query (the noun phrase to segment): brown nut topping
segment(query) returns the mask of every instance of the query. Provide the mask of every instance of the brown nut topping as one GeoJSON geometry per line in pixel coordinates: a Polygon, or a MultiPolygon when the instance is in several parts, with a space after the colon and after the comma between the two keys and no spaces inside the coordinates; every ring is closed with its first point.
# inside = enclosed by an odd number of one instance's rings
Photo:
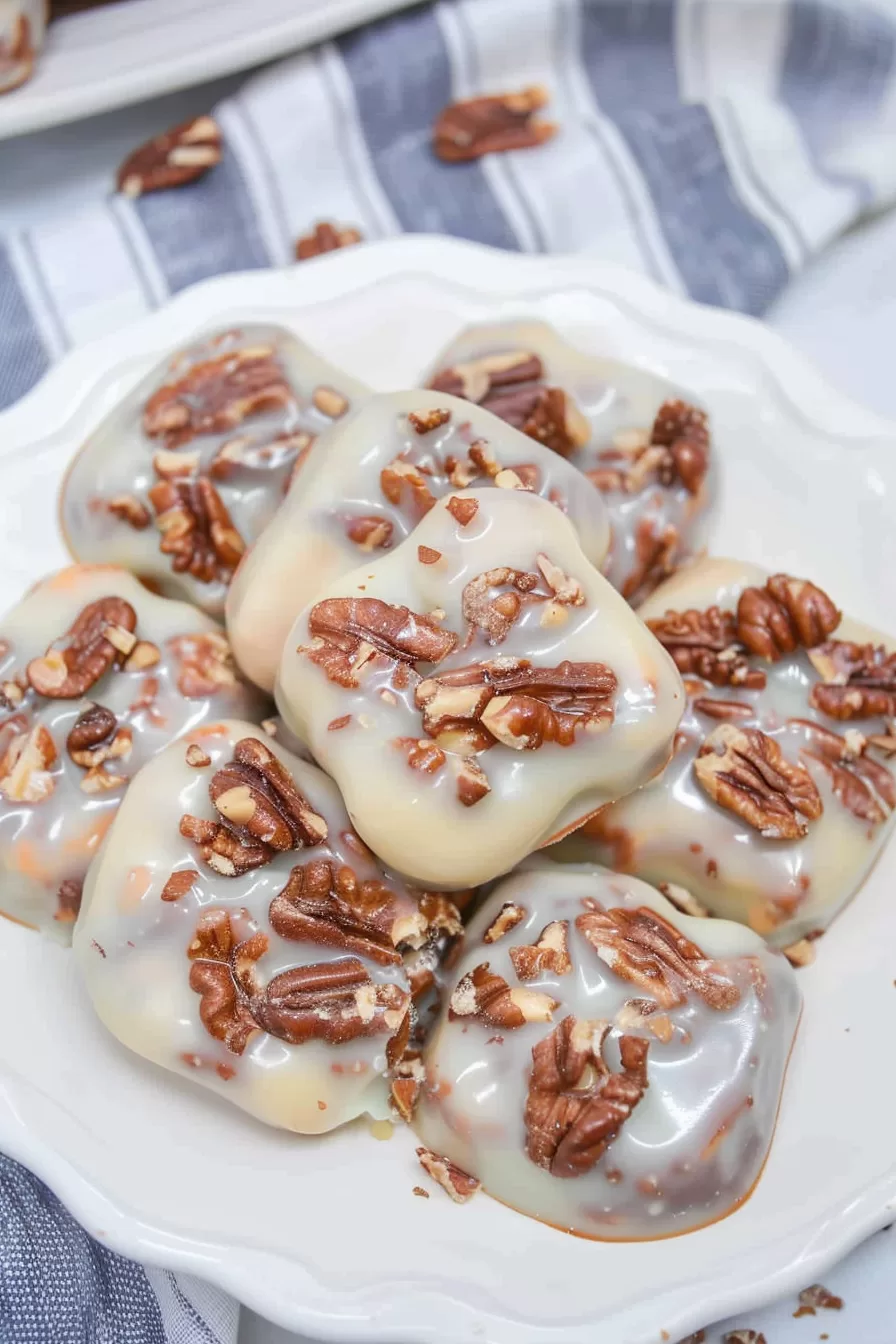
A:
{"type": "Polygon", "coordinates": [[[390,1100],[393,1108],[405,1123],[411,1123],[425,1077],[425,1071],[418,1052],[406,1052],[405,1056],[396,1064],[390,1090],[390,1100]]]}
{"type": "Polygon", "coordinates": [[[60,885],[57,892],[57,909],[54,915],[54,920],[63,923],[73,923],[76,919],[81,907],[83,888],[83,879],[66,879],[60,885]]]}
{"type": "Polygon", "coordinates": [[[349,539],[363,551],[370,552],[374,550],[387,548],[391,544],[394,528],[391,520],[375,515],[359,515],[348,519],[345,530],[349,539]]]}
{"type": "Polygon", "coordinates": [[[640,1101],[648,1085],[646,1069],[649,1042],[625,1034],[618,1039],[622,1071],[612,1074],[603,1057],[603,1046],[611,1026],[603,1020],[582,1020],[569,1016],[532,1049],[532,1067],[524,1116],[527,1136],[527,1154],[532,1162],[560,1178],[577,1178],[594,1168],[640,1101]]]}
{"type": "Polygon", "coordinates": [[[813,685],[810,694],[810,704],[831,717],[840,720],[881,716],[890,717],[896,715],[896,652],[889,652],[883,645],[859,644],[850,641],[830,640],[809,651],[809,659],[825,683],[813,685]]]}
{"type": "Polygon", "coordinates": [[[55,782],[50,770],[57,760],[58,753],[51,734],[42,724],[12,736],[0,760],[0,790],[10,802],[42,803],[53,792],[55,782]]]}
{"type": "MultiPolygon", "coordinates": [[[[522,349],[481,356],[474,360],[441,370],[433,377],[430,388],[485,405],[509,389],[528,384],[537,384],[535,391],[539,391],[544,375],[543,365],[539,357],[522,349]]],[[[473,445],[470,454],[479,471],[493,475],[498,468],[495,462],[493,470],[473,452],[481,445],[487,447],[483,440],[473,445]]]]}
{"type": "Polygon", "coordinates": [[[380,489],[387,500],[404,511],[416,522],[423,518],[435,504],[435,497],[430,489],[424,474],[420,469],[399,456],[380,471],[380,489]]]}
{"type": "Polygon", "coordinates": [[[423,773],[430,774],[436,773],[445,766],[447,759],[445,752],[433,741],[426,739],[417,739],[409,737],[403,737],[394,740],[393,745],[405,753],[408,764],[411,768],[423,773]]]}
{"type": "Polygon", "coordinates": [[[162,536],[160,547],[162,553],[173,557],[172,568],[177,573],[188,572],[200,582],[229,581],[245,550],[245,544],[217,490],[209,478],[200,476],[194,481],[180,480],[159,482],[148,491],[156,516],[156,525],[162,536]]]}
{"type": "Polygon", "coordinates": [[[738,639],[736,621],[733,614],[714,605],[703,611],[689,609],[683,612],[667,611],[663,617],[647,620],[648,627],[670,654],[682,674],[697,676],[716,686],[735,685],[750,689],[763,689],[767,680],[764,670],[750,668],[738,639]]]}
{"type": "Polygon", "coordinates": [[[695,898],[689,890],[676,884],[666,882],[657,884],[658,889],[675,908],[685,915],[696,918],[709,918],[709,910],[695,898]]]}
{"type": "Polygon", "coordinates": [[[172,872],[162,888],[160,895],[161,900],[167,902],[175,902],[187,894],[200,879],[200,875],[196,869],[186,869],[172,872]]]}
{"type": "Polygon", "coordinates": [[[462,1204],[468,1202],[481,1187],[481,1183],[448,1159],[424,1147],[418,1147],[416,1151],[419,1160],[427,1174],[441,1186],[455,1203],[462,1204]]]}
{"type": "Polygon", "coordinates": [[[834,1310],[842,1310],[844,1303],[842,1298],[830,1292],[824,1285],[816,1284],[800,1291],[799,1296],[800,1311],[793,1314],[816,1314],[817,1309],[834,1310]]]}
{"type": "Polygon", "coordinates": [[[605,908],[596,900],[588,900],[585,911],[576,918],[576,927],[593,947],[602,961],[618,976],[652,995],[663,1009],[684,1005],[691,990],[715,1011],[729,1009],[740,1000],[740,991],[730,978],[696,945],[660,915],[646,907],[631,909],[621,907],[605,908]]]}
{"type": "Polygon", "coordinates": [[[421,912],[411,919],[400,912],[394,892],[378,879],[359,880],[353,869],[345,865],[338,866],[330,860],[319,859],[294,867],[284,888],[270,905],[271,926],[283,937],[293,941],[309,941],[365,956],[381,965],[398,964],[402,960],[396,948],[403,940],[423,937],[427,920],[421,912]]]}
{"type": "Polygon", "coordinates": [[[533,601],[544,601],[548,594],[538,590],[539,577],[535,574],[506,567],[497,567],[477,575],[466,584],[462,593],[462,613],[469,626],[482,630],[488,643],[492,645],[503,642],[518,619],[525,603],[533,601]]]}
{"type": "Polygon", "coordinates": [[[806,731],[811,746],[801,754],[814,761],[823,769],[829,780],[835,797],[857,820],[867,822],[872,827],[883,822],[896,807],[896,780],[888,768],[866,755],[868,740],[859,734],[842,736],[807,720],[791,720],[806,731]]]}
{"type": "Polygon", "coordinates": [[[508,933],[526,918],[526,910],[521,906],[512,902],[505,902],[495,918],[483,934],[483,942],[489,944],[499,941],[508,933]]]}
{"type": "Polygon", "coordinates": [[[251,1036],[259,1028],[250,1005],[259,987],[255,962],[268,950],[268,938],[258,931],[245,941],[237,942],[229,914],[223,910],[209,910],[201,914],[187,954],[192,963],[189,976],[190,988],[200,995],[200,1019],[211,1036],[223,1042],[227,1049],[238,1055],[242,1054],[251,1036]]]}
{"type": "Polygon", "coordinates": [[[561,976],[571,972],[572,964],[568,949],[568,920],[557,920],[549,923],[544,927],[533,945],[519,945],[510,948],[509,955],[518,979],[522,981],[531,980],[546,972],[561,976]]]}
{"type": "Polygon", "coordinates": [[[451,996],[449,1008],[449,1018],[472,1017],[481,1022],[507,1029],[516,1029],[529,1023],[550,1021],[557,1002],[547,994],[526,988],[513,988],[500,976],[492,972],[487,961],[481,964],[460,979],[451,996]]]}
{"type": "Polygon", "coordinates": [[[635,527],[635,567],[625,580],[622,587],[622,595],[634,605],[638,605],[673,571],[679,540],[678,530],[670,522],[659,528],[658,520],[643,516],[635,527]]]}
{"type": "Polygon", "coordinates": [[[290,773],[273,752],[258,738],[244,738],[236,743],[232,761],[215,772],[209,784],[209,795],[217,810],[238,833],[279,851],[317,846],[328,837],[327,821],[316,813],[298,789],[290,773]]]}
{"type": "Polygon", "coordinates": [[[202,434],[224,433],[240,424],[250,416],[288,405],[294,396],[271,345],[238,349],[195,364],[176,381],[163,386],[148,399],[143,414],[143,429],[150,438],[163,438],[167,448],[175,448],[202,434]]]}
{"type": "Polygon", "coordinates": [[[146,142],[125,159],[117,173],[117,187],[124,195],[135,198],[146,192],[179,186],[195,180],[221,161],[222,139],[220,128],[212,117],[203,115],[185,122],[146,142]]]}
{"type": "Polygon", "coordinates": [[[557,131],[556,124],[537,119],[534,114],[547,104],[549,95],[543,86],[531,86],[517,93],[478,97],[449,104],[440,114],[433,129],[433,147],[437,156],[445,162],[462,162],[478,158],[486,154],[536,146],[550,139],[557,131]]]}
{"type": "Polygon", "coordinates": [[[722,1338],[722,1344],[766,1344],[766,1338],[763,1333],[748,1328],[746,1329],[739,1329],[726,1333],[722,1338]]]}
{"type": "Polygon", "coordinates": [[[439,428],[451,420],[451,412],[447,409],[434,408],[424,412],[412,412],[408,413],[408,420],[418,435],[422,435],[439,428]]]}
{"type": "Polygon", "coordinates": [[[222,633],[214,630],[201,633],[172,637],[167,644],[180,663],[176,688],[187,698],[205,698],[213,695],[223,688],[233,687],[237,680],[234,662],[227,639],[222,633]]]}
{"type": "Polygon", "coordinates": [[[69,732],[66,741],[66,748],[70,756],[76,763],[87,766],[99,763],[93,759],[92,751],[113,736],[118,726],[116,716],[102,705],[92,704],[82,711],[69,732]]]}
{"type": "Polygon", "coordinates": [[[358,229],[350,226],[339,226],[326,221],[316,224],[312,232],[297,239],[295,247],[296,260],[301,261],[313,258],[323,254],[362,242],[362,235],[358,229]]]}
{"type": "Polygon", "coordinates": [[[773,662],[801,647],[812,648],[822,643],[840,622],[841,614],[823,591],[812,583],[783,574],[776,574],[769,579],[764,588],[748,587],[740,595],[737,610],[737,637],[748,651],[773,662]]]}
{"type": "Polygon", "coordinates": [[[706,413],[693,405],[677,399],[667,401],[660,407],[653,425],[650,438],[651,444],[664,446],[668,451],[658,473],[663,484],[670,485],[680,482],[691,495],[698,494],[708,468],[710,440],[706,413]]]}
{"type": "Polygon", "coordinates": [[[225,824],[188,815],[182,817],[179,824],[180,834],[197,845],[204,861],[220,875],[229,877],[238,876],[270,862],[273,853],[267,845],[245,841],[225,824]]]}
{"type": "Polygon", "coordinates": [[[461,527],[467,526],[476,515],[479,505],[478,500],[453,496],[448,501],[447,508],[461,527]]]}
{"type": "Polygon", "coordinates": [[[211,764],[211,757],[207,754],[203,748],[196,743],[190,743],[186,750],[185,756],[186,764],[194,768],[205,768],[211,764]]]}
{"type": "Polygon", "coordinates": [[[460,803],[466,807],[474,806],[491,792],[491,786],[484,771],[477,761],[469,757],[454,757],[453,763],[456,779],[456,795],[460,803]]]}
{"type": "Polygon", "coordinates": [[[736,814],[768,839],[792,840],[807,834],[809,822],[821,816],[824,804],[806,767],[787,761],[777,742],[759,729],[739,727],[723,721],[707,738],[694,761],[695,775],[703,790],[721,806],[736,814]]]}
{"type": "Polygon", "coordinates": [[[134,495],[123,493],[111,497],[104,502],[105,511],[137,530],[144,530],[151,523],[151,514],[144,504],[134,495]]]}
{"type": "Polygon", "coordinates": [[[51,644],[45,656],[31,660],[27,668],[27,677],[33,689],[43,696],[54,699],[76,699],[85,694],[121,657],[122,653],[130,653],[136,642],[133,635],[137,622],[136,613],[130,604],[118,597],[104,597],[84,607],[63,639],[61,648],[51,644]]]}
{"type": "Polygon", "coordinates": [[[457,643],[457,636],[452,632],[442,630],[427,616],[412,612],[407,607],[389,604],[374,598],[330,598],[316,604],[309,615],[309,632],[318,644],[298,649],[324,670],[329,679],[347,687],[358,686],[358,672],[373,657],[380,653],[393,661],[409,664],[420,662],[439,662],[453,650],[457,643]]]}
{"type": "Polygon", "coordinates": [[[421,564],[430,565],[436,564],[442,557],[442,553],[435,549],[421,544],[418,548],[418,560],[421,564]]]}

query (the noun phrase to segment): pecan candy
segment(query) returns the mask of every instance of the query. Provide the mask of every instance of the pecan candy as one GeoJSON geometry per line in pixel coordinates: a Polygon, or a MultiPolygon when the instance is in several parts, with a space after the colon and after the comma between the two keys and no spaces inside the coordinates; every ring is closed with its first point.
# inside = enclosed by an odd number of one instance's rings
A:
{"type": "Polygon", "coordinates": [[[135,772],[179,735],[227,712],[262,713],[262,700],[237,677],[224,636],[210,619],[188,606],[156,596],[122,570],[111,567],[74,567],[41,581],[0,622],[0,828],[8,840],[0,849],[0,911],[63,939],[69,938],[85,873],[135,772]],[[217,677],[199,680],[192,660],[199,649],[214,657],[217,677]]]}
{"type": "Polygon", "coordinates": [[[433,133],[433,144],[436,155],[445,162],[462,162],[475,159],[489,153],[536,146],[553,137],[558,128],[555,124],[541,120],[534,115],[548,102],[548,91],[540,86],[533,86],[517,93],[473,98],[451,104],[442,111],[436,122],[433,133]]]}
{"type": "Polygon", "coordinates": [[[75,949],[95,1005],[111,1030],[132,1048],[210,1087],[267,1122],[302,1132],[324,1131],[368,1110],[382,1114],[391,1094],[410,1114],[416,1076],[411,1035],[424,1002],[424,961],[434,985],[441,963],[463,934],[457,909],[440,891],[418,892],[384,869],[355,833],[335,786],[325,775],[243,721],[224,720],[169,747],[134,779],[86,886],[75,949]]]}
{"type": "Polygon", "coordinates": [[[424,1051],[425,1072],[413,1121],[423,1144],[475,1178],[498,1200],[550,1224],[603,1239],[651,1238],[713,1222],[739,1205],[759,1175],[773,1134],[784,1073],[801,1007],[793,968],[744,927],[720,919],[699,921],[700,946],[693,939],[694,922],[644,883],[592,865],[556,864],[541,858],[498,883],[468,925],[467,951],[456,967],[452,989],[424,1051]]]}
{"type": "Polygon", "coordinates": [[[336,778],[363,837],[391,865],[427,886],[469,886],[488,880],[661,767],[670,748],[683,699],[673,662],[585,558],[567,519],[546,501],[528,490],[498,488],[454,493],[435,502],[406,541],[331,585],[300,615],[284,647],[277,698],[287,724],[336,778]]]}

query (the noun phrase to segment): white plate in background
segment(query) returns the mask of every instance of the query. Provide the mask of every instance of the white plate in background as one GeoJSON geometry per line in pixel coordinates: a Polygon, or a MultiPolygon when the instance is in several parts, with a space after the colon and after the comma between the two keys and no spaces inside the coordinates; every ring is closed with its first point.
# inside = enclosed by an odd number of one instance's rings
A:
{"type": "Polygon", "coordinates": [[[48,27],[45,45],[30,81],[0,98],[0,139],[85,117],[198,83],[300,49],[409,4],[412,0],[122,0],[54,20],[48,27]]]}
{"type": "MultiPolygon", "coordinates": [[[[0,927],[0,1015],[16,1028],[0,1035],[0,1146],[42,1176],[90,1231],[124,1254],[210,1278],[272,1320],[319,1338],[439,1344],[661,1344],[711,1320],[805,1287],[896,1211],[890,1028],[896,1024],[896,851],[891,847],[800,978],[807,1002],[770,1159],[754,1196],[735,1215],[697,1233],[661,1242],[614,1245],[566,1237],[478,1195],[467,1207],[411,1195],[420,1178],[412,1134],[401,1128],[387,1144],[374,1141],[363,1123],[317,1141],[274,1131],[124,1051],[94,1021],[67,953],[10,924],[0,927]]],[[[581,258],[524,258],[445,240],[407,237],[346,250],[293,270],[218,278],[185,293],[142,322],[70,354],[26,399],[0,417],[0,515],[5,541],[0,606],[14,602],[24,584],[65,559],[55,528],[54,486],[66,461],[106,410],[159,356],[211,323],[230,327],[250,318],[282,322],[374,387],[409,385],[461,325],[519,314],[545,317],[576,343],[651,368],[694,390],[710,407],[721,462],[722,496],[711,547],[814,578],[854,615],[891,626],[896,612],[896,426],[842,398],[783,342],[756,322],[684,303],[641,279],[581,258]]]]}

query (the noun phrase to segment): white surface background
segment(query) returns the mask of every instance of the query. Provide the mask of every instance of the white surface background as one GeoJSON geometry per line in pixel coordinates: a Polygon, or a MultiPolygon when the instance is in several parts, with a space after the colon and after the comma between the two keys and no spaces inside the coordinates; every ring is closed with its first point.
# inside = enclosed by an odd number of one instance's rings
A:
{"type": "MultiPolygon", "coordinates": [[[[832,249],[795,283],[768,316],[772,325],[812,358],[835,384],[874,409],[896,417],[896,379],[892,365],[896,325],[896,215],[870,222],[832,249]]],[[[0,233],[51,216],[62,219],[75,207],[108,189],[119,161],[137,143],[169,125],[205,110],[246,78],[242,74],[99,117],[0,144],[0,233]]],[[[797,1302],[791,1299],[730,1323],[763,1331],[769,1344],[804,1344],[828,1337],[832,1344],[894,1344],[892,1280],[896,1264],[896,1228],[875,1236],[826,1277],[826,1286],[844,1298],[844,1311],[794,1319],[797,1302]]],[[[239,1344],[297,1344],[298,1338],[245,1311],[239,1344]]],[[[721,1326],[707,1332],[708,1342],[720,1339],[721,1326]]]]}

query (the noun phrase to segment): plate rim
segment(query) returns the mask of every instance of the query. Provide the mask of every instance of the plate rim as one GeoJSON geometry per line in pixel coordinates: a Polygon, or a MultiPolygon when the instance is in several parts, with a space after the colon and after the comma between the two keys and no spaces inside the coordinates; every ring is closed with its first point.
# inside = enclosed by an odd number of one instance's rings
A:
{"type": "MultiPolygon", "coordinates": [[[[104,381],[143,361],[232,310],[251,309],[285,317],[386,280],[421,278],[485,296],[512,289],[520,298],[572,288],[591,292],[633,312],[639,319],[696,345],[724,343],[755,364],[755,376],[818,434],[860,447],[876,446],[891,453],[896,440],[896,422],[861,407],[836,388],[784,339],[755,319],[698,305],[662,290],[649,279],[586,256],[539,257],[505,253],[458,240],[410,235],[349,249],[281,270],[218,277],[186,290],[152,314],[68,353],[25,398],[0,414],[0,459],[27,446],[73,437],[79,420],[99,421],[108,409],[101,394],[104,381]]],[[[223,1242],[195,1241],[141,1219],[72,1160],[27,1130],[15,1104],[15,1088],[42,1090],[0,1059],[0,1148],[42,1178],[84,1226],[101,1234],[102,1244],[139,1261],[200,1276],[287,1329],[312,1331],[321,1339],[446,1344],[471,1335],[488,1344],[525,1340],[546,1344],[579,1339],[580,1321],[561,1326],[528,1326],[522,1336],[520,1322],[429,1283],[402,1280],[401,1304],[387,1315],[360,1315],[374,1291],[366,1287],[351,1294],[322,1283],[306,1265],[280,1254],[223,1242]],[[258,1260],[289,1267],[278,1288],[257,1278],[258,1260]],[[314,1288],[304,1306],[296,1300],[301,1282],[314,1288]]],[[[783,1263],[780,1242],[752,1247],[736,1269],[702,1285],[704,1293],[696,1307],[656,1308],[672,1341],[705,1322],[761,1305],[816,1279],[868,1235],[892,1220],[896,1208],[896,1163],[883,1176],[852,1195],[821,1225],[787,1233],[783,1263]]],[[[654,1344],[657,1332],[638,1325],[625,1344],[654,1344]]],[[[625,1325],[625,1310],[603,1323],[625,1325]]]]}

